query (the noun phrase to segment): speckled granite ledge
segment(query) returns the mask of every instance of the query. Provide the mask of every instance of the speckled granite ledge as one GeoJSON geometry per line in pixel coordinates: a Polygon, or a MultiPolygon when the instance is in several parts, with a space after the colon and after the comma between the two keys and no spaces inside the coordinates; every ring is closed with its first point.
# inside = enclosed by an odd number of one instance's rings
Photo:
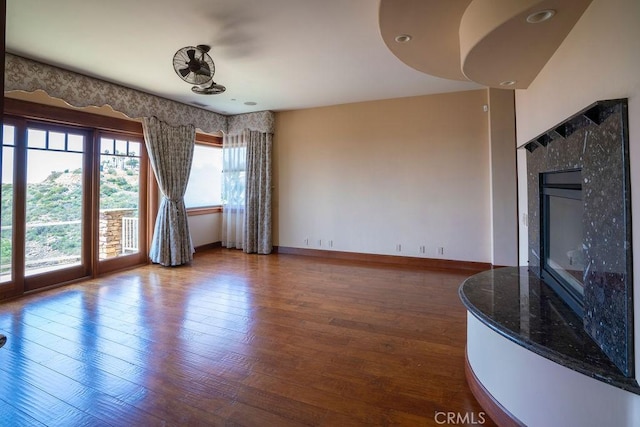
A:
{"type": "Polygon", "coordinates": [[[559,364],[603,382],[640,395],[640,387],[634,379],[625,377],[587,334],[583,328],[583,321],[558,297],[556,293],[525,267],[506,267],[479,273],[465,280],[459,289],[459,295],[467,310],[488,326],[506,338],[527,349],[559,364]]]}

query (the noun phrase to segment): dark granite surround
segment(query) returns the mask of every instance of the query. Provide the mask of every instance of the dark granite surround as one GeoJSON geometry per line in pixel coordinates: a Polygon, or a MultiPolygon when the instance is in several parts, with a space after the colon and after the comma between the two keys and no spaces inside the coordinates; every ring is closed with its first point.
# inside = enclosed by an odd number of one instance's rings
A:
{"type": "Polygon", "coordinates": [[[640,387],[634,379],[626,377],[600,349],[582,328],[582,319],[561,300],[554,291],[526,267],[507,267],[487,271],[477,274],[465,280],[459,289],[460,298],[468,311],[499,334],[531,351],[566,367],[611,385],[640,395],[640,387]]]}
{"type": "Polygon", "coordinates": [[[597,102],[545,133],[524,145],[527,152],[529,267],[534,274],[540,275],[540,204],[539,177],[540,173],[582,169],[583,219],[585,267],[583,282],[585,286],[584,299],[584,318],[580,319],[586,332],[625,376],[634,376],[633,349],[633,315],[630,194],[630,186],[628,152],[628,126],[627,99],[597,102]]]}

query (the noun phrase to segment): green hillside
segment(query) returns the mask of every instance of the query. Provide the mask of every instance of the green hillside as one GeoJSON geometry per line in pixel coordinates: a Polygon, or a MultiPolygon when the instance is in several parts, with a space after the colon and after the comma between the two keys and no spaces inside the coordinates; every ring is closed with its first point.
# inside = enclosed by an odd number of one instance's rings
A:
{"type": "MultiPolygon", "coordinates": [[[[47,258],[74,255],[80,253],[82,208],[82,174],[80,169],[75,171],[53,172],[42,182],[27,184],[26,213],[27,224],[26,239],[26,251],[29,258],[47,258]],[[50,226],[39,226],[48,223],[71,222],[75,223],[50,226]]],[[[125,170],[112,168],[101,172],[100,209],[137,208],[138,200],[137,171],[133,169],[125,170]]],[[[13,184],[2,184],[1,214],[3,227],[12,225],[13,215],[13,184]]],[[[0,253],[2,258],[0,262],[5,267],[11,256],[11,230],[2,230],[0,253]]]]}

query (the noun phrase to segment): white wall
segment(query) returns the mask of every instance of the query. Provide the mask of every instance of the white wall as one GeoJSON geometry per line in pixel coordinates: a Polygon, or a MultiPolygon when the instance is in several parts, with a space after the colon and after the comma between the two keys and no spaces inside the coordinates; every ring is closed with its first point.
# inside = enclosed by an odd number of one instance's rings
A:
{"type": "MultiPolygon", "coordinates": [[[[594,0],[571,32],[528,89],[516,91],[516,106],[518,145],[522,145],[587,106],[598,100],[618,98],[629,98],[631,185],[633,221],[633,265],[640,266],[640,204],[640,0],[594,0]]],[[[636,270],[634,284],[636,368],[640,367],[640,274],[636,270]]],[[[520,243],[520,263],[526,265],[527,229],[521,226],[520,243]]],[[[526,165],[523,154],[519,154],[519,182],[526,182],[526,165]]],[[[521,191],[519,205],[522,213],[526,212],[526,193],[521,191]]]]}
{"type": "Polygon", "coordinates": [[[525,425],[533,427],[565,427],[569,426],[592,427],[614,426],[619,427],[634,427],[640,425],[640,396],[609,385],[560,365],[534,353],[507,339],[468,312],[467,317],[467,357],[476,377],[498,402],[525,425]]]}
{"type": "Polygon", "coordinates": [[[189,227],[192,240],[194,247],[202,246],[221,241],[222,219],[222,213],[215,213],[211,214],[188,216],[189,227]]]}
{"type": "Polygon", "coordinates": [[[473,91],[352,104],[277,113],[274,146],[274,181],[275,185],[274,224],[275,244],[279,246],[484,262],[491,262],[490,171],[487,113],[482,108],[487,102],[487,90],[473,91]],[[444,247],[444,254],[438,254],[437,247],[444,247]],[[424,244],[425,254],[419,251],[424,244]]]}

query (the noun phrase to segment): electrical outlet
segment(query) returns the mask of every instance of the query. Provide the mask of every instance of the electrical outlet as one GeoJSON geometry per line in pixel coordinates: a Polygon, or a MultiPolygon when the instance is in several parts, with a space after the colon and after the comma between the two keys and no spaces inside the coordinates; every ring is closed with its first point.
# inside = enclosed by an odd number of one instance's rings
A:
{"type": "Polygon", "coordinates": [[[333,240],[329,240],[328,242],[328,246],[331,248],[333,248],[333,240]]]}
{"type": "Polygon", "coordinates": [[[402,250],[402,246],[401,244],[397,244],[396,246],[396,250],[397,252],[401,252],[402,250]]]}
{"type": "Polygon", "coordinates": [[[309,238],[305,238],[304,240],[304,244],[307,246],[309,246],[309,238]]]}
{"type": "Polygon", "coordinates": [[[322,240],[320,239],[318,239],[317,243],[318,247],[322,247],[322,240]]]}
{"type": "Polygon", "coordinates": [[[421,245],[419,248],[419,253],[422,254],[426,254],[426,247],[425,245],[421,245]]]}
{"type": "Polygon", "coordinates": [[[444,255],[444,247],[438,247],[437,251],[438,255],[444,255]]]}

